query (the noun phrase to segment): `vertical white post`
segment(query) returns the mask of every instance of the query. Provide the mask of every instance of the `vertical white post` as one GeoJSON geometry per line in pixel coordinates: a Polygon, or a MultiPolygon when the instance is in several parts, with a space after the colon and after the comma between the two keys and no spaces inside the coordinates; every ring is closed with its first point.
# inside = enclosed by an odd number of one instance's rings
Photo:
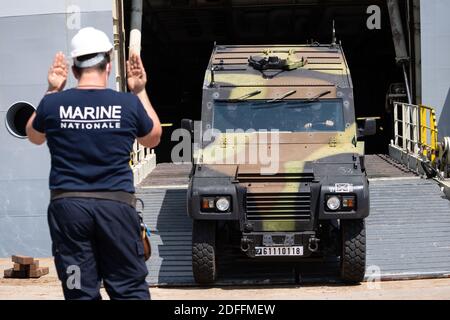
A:
{"type": "MultiPolygon", "coordinates": [[[[145,148],[137,142],[134,143],[133,150],[134,168],[133,168],[136,184],[140,182],[146,175],[152,171],[156,164],[156,156],[149,148],[145,148]]],[[[129,53],[134,52],[140,55],[142,37],[141,32],[142,26],[143,4],[143,0],[132,0],[131,7],[131,24],[129,53]]]]}
{"type": "Polygon", "coordinates": [[[414,123],[415,121],[414,130],[414,149],[414,153],[418,153],[419,133],[419,123],[418,110],[418,106],[414,106],[414,123]]]}
{"type": "Polygon", "coordinates": [[[398,140],[398,103],[394,103],[394,142],[395,146],[398,146],[399,141],[398,140]]]}
{"type": "Polygon", "coordinates": [[[407,122],[408,118],[407,115],[406,108],[405,104],[402,104],[402,148],[406,151],[408,150],[407,139],[407,122]]]}
{"type": "Polygon", "coordinates": [[[142,24],[143,4],[143,0],[132,0],[131,17],[131,21],[130,42],[130,46],[129,50],[140,54],[141,50],[141,34],[142,24]]]}

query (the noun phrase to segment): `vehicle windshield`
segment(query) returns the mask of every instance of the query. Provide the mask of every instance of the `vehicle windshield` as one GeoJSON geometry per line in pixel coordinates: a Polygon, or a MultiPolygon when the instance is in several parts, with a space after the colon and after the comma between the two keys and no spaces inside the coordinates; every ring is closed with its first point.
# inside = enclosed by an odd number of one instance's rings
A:
{"type": "Polygon", "coordinates": [[[250,129],[259,130],[277,130],[285,132],[319,132],[344,131],[345,127],[344,122],[342,99],[324,99],[315,101],[301,100],[283,100],[269,103],[259,100],[234,102],[220,101],[215,101],[213,125],[214,129],[224,132],[228,129],[241,129],[245,131],[250,129]]]}

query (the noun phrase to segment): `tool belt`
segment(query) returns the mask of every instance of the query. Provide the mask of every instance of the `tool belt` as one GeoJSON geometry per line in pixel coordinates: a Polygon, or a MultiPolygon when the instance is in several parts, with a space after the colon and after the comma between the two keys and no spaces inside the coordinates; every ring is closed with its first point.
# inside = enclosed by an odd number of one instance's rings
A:
{"type": "Polygon", "coordinates": [[[71,191],[55,190],[51,190],[51,201],[66,198],[85,198],[107,200],[116,201],[127,204],[136,209],[136,204],[138,199],[142,206],[142,211],[136,211],[139,217],[140,221],[140,233],[144,248],[144,255],[146,262],[151,256],[151,247],[149,238],[150,234],[150,230],[144,222],[142,212],[144,208],[144,204],[142,200],[136,198],[134,194],[122,191],[113,191],[107,192],[89,191],[85,192],[71,191]]]}
{"type": "Polygon", "coordinates": [[[121,202],[129,205],[134,208],[136,208],[136,198],[134,194],[122,191],[114,191],[106,192],[92,191],[82,192],[74,191],[52,190],[51,193],[51,201],[64,198],[89,198],[96,199],[109,200],[121,202]]]}

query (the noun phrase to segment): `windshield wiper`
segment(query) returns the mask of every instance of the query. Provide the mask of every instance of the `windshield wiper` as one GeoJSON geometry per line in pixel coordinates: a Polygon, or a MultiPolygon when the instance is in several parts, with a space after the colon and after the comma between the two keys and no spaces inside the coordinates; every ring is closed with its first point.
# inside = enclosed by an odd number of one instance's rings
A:
{"type": "Polygon", "coordinates": [[[251,92],[236,99],[237,100],[241,101],[243,100],[247,100],[247,99],[260,94],[261,92],[260,90],[256,90],[256,91],[251,92]]]}
{"type": "Polygon", "coordinates": [[[320,100],[320,98],[332,92],[329,90],[327,90],[315,96],[310,98],[303,101],[300,101],[298,102],[300,105],[287,106],[287,108],[299,108],[303,107],[304,104],[307,104],[312,102],[316,102],[320,100]]]}
{"type": "Polygon", "coordinates": [[[271,100],[266,101],[266,103],[272,103],[283,100],[288,97],[296,93],[298,91],[294,90],[290,90],[292,91],[287,92],[281,96],[273,99],[271,100]]]}
{"type": "Polygon", "coordinates": [[[304,101],[307,102],[312,102],[317,101],[322,97],[332,92],[330,90],[326,90],[328,91],[325,91],[321,93],[316,96],[310,98],[304,101]]]}
{"type": "Polygon", "coordinates": [[[256,91],[251,92],[242,96],[238,98],[232,99],[218,99],[215,101],[222,102],[228,102],[233,103],[238,102],[245,101],[250,98],[260,94],[261,92],[260,90],[256,90],[256,91]]]}
{"type": "MultiPolygon", "coordinates": [[[[270,104],[275,103],[281,101],[297,92],[296,90],[292,90],[287,92],[281,96],[268,101],[260,102],[263,104],[270,104]]],[[[272,106],[253,106],[252,109],[261,109],[268,108],[277,107],[280,105],[274,105],[272,106]]]]}

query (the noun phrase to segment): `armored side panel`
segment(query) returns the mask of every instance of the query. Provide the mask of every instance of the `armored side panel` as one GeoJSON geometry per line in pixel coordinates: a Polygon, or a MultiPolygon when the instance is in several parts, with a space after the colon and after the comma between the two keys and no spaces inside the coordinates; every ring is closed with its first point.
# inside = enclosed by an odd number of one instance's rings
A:
{"type": "MultiPolygon", "coordinates": [[[[48,181],[50,162],[49,152],[46,146],[34,146],[23,138],[23,126],[29,106],[36,108],[47,88],[46,75],[55,53],[60,50],[70,57],[70,40],[80,27],[91,26],[104,30],[113,40],[112,0],[89,1],[85,0],[62,1],[58,0],[19,0],[3,3],[0,12],[0,153],[0,258],[15,254],[20,254],[36,256],[51,256],[51,244],[46,217],[49,198],[48,181]]],[[[75,79],[71,76],[66,87],[74,87],[75,79]]],[[[110,87],[115,88],[113,76],[110,78],[110,87]]]]}

